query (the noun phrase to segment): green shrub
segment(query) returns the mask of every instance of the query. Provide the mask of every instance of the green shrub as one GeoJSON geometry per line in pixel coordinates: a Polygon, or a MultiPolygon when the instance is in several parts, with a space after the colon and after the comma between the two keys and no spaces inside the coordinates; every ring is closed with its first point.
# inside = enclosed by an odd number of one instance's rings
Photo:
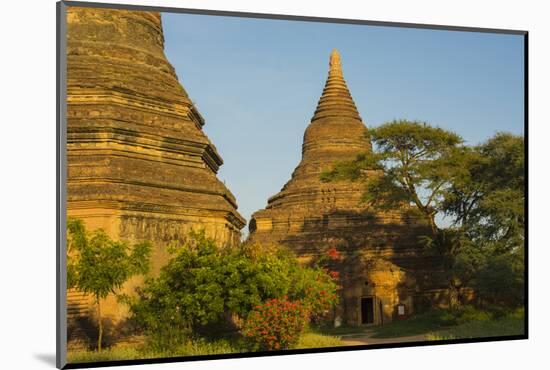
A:
{"type": "Polygon", "coordinates": [[[282,249],[265,249],[260,246],[244,244],[237,248],[219,248],[213,240],[206,237],[204,232],[190,232],[187,242],[183,246],[171,249],[173,257],[161,270],[160,275],[153,279],[147,279],[144,286],[137,290],[138,298],[125,297],[132,315],[132,321],[146,334],[150,346],[156,350],[171,350],[180,346],[202,327],[219,323],[232,316],[237,326],[254,307],[261,307],[265,301],[287,297],[289,301],[300,302],[300,307],[311,315],[325,313],[336,301],[336,282],[321,269],[301,266],[290,252],[282,249]]]}
{"type": "Polygon", "coordinates": [[[294,301],[300,301],[302,305],[306,308],[310,316],[317,319],[328,313],[331,308],[338,302],[338,297],[336,293],[337,286],[332,276],[326,271],[320,268],[305,268],[297,265],[291,270],[292,284],[289,289],[288,298],[294,301]]]}
{"type": "Polygon", "coordinates": [[[492,317],[491,313],[487,311],[476,309],[475,307],[467,305],[469,306],[462,306],[456,309],[449,311],[453,317],[452,324],[459,325],[467,322],[476,321],[486,321],[491,319],[492,317]]]}
{"type": "Polygon", "coordinates": [[[508,252],[501,254],[490,255],[478,274],[475,281],[475,286],[479,297],[487,307],[496,306],[514,308],[521,306],[524,302],[524,248],[518,248],[508,252]]]}

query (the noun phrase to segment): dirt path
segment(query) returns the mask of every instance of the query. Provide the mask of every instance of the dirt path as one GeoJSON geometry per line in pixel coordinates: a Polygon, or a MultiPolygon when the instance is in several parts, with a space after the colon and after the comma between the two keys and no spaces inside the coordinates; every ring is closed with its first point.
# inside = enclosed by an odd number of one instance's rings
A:
{"type": "Polygon", "coordinates": [[[424,341],[426,340],[426,336],[424,334],[418,335],[397,337],[387,338],[375,338],[371,337],[375,334],[373,331],[366,331],[366,332],[359,334],[340,335],[342,340],[346,345],[360,345],[396,343],[424,341]]]}

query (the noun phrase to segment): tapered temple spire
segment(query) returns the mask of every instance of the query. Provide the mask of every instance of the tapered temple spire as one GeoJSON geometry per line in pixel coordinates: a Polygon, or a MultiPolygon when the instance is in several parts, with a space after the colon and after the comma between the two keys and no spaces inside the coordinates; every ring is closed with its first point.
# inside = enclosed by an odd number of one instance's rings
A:
{"type": "Polygon", "coordinates": [[[355,159],[358,154],[370,151],[371,147],[366,128],[362,121],[352,97],[343,76],[341,57],[335,48],[330,55],[328,76],[323,90],[310,124],[305,131],[302,149],[302,161],[295,171],[291,182],[306,172],[318,179],[321,172],[330,168],[335,162],[355,159]]]}
{"type": "Polygon", "coordinates": [[[330,56],[328,77],[326,81],[325,86],[312,120],[313,121],[326,117],[347,117],[356,120],[361,121],[361,119],[343,76],[342,65],[340,55],[336,48],[333,50],[330,56]]]}
{"type": "MultiPolygon", "coordinates": [[[[255,242],[283,244],[291,249],[304,261],[315,261],[325,255],[328,248],[336,247],[346,251],[345,269],[340,271],[342,290],[341,304],[335,309],[335,316],[343,318],[349,324],[367,323],[367,318],[358,317],[360,296],[376,296],[376,315],[370,323],[381,323],[391,320],[394,307],[401,297],[409,297],[411,293],[403,283],[405,274],[395,263],[407,269],[415,268],[419,265],[412,248],[416,242],[419,228],[423,230],[423,223],[408,214],[407,207],[384,213],[376,212],[361,200],[365,184],[352,180],[328,182],[321,181],[323,172],[333,169],[336,163],[356,159],[359,154],[371,152],[371,145],[367,129],[360,116],[344,79],[340,54],[335,48],[330,55],[328,75],[322,94],[310,123],[305,131],[302,148],[302,159],[280,192],[268,199],[266,208],[253,213],[250,225],[250,240],[255,242]],[[379,260],[379,256],[388,256],[389,260],[379,260]]],[[[368,176],[379,176],[380,172],[374,169],[364,172],[368,176]]]]}
{"type": "Polygon", "coordinates": [[[297,216],[297,222],[303,222],[305,217],[320,217],[329,209],[360,209],[361,185],[347,182],[326,184],[321,181],[322,172],[332,169],[336,162],[353,160],[359,154],[371,151],[371,145],[366,127],[363,123],[343,77],[341,58],[339,53],[335,48],[330,55],[328,76],[323,91],[312,119],[305,131],[302,148],[302,159],[293,172],[291,178],[284,186],[280,192],[269,199],[266,209],[258,211],[252,216],[251,237],[260,240],[275,238],[279,241],[287,236],[290,230],[282,230],[280,235],[270,229],[263,233],[260,224],[267,219],[274,224],[281,222],[288,224],[290,218],[297,216]]]}

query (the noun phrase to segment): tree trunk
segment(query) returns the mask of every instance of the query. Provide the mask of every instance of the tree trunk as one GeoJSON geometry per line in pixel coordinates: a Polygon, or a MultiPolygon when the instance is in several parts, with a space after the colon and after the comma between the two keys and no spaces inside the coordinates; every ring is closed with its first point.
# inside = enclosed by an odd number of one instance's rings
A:
{"type": "Polygon", "coordinates": [[[103,327],[101,312],[100,300],[99,296],[96,296],[97,306],[98,319],[98,323],[99,331],[97,349],[98,347],[98,352],[101,352],[102,348],[103,327]]]}
{"type": "Polygon", "coordinates": [[[431,230],[434,237],[436,237],[438,234],[439,229],[438,228],[435,222],[435,220],[433,216],[430,216],[428,217],[431,230]]]}
{"type": "Polygon", "coordinates": [[[450,282],[449,287],[449,307],[452,309],[457,308],[460,304],[459,293],[459,289],[455,284],[454,282],[450,282]]]}

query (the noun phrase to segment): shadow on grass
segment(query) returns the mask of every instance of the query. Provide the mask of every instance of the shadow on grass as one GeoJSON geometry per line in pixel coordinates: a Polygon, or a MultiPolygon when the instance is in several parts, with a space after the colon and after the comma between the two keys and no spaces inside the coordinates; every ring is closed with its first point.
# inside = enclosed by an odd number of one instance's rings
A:
{"type": "Polygon", "coordinates": [[[312,331],[325,335],[335,336],[348,335],[360,335],[365,334],[369,331],[369,327],[361,326],[341,326],[336,328],[332,327],[320,326],[321,327],[314,326],[316,327],[312,327],[312,331]]]}
{"type": "Polygon", "coordinates": [[[522,317],[504,317],[504,318],[489,320],[469,322],[449,328],[437,331],[428,335],[428,339],[433,340],[460,339],[461,338],[480,338],[485,337],[525,335],[524,318],[522,317]]]}
{"type": "Polygon", "coordinates": [[[385,325],[369,326],[342,326],[337,328],[325,327],[316,328],[316,331],[325,335],[340,336],[351,338],[369,337],[370,338],[390,338],[410,336],[425,334],[453,325],[450,315],[445,311],[432,311],[415,315],[404,321],[394,321],[385,325]]]}
{"type": "Polygon", "coordinates": [[[418,318],[411,318],[407,320],[395,322],[382,326],[373,327],[370,337],[375,338],[390,338],[412,336],[426,334],[443,329],[449,326],[449,324],[438,320],[431,321],[429,318],[420,317],[418,318]]]}
{"type": "Polygon", "coordinates": [[[363,337],[379,339],[426,335],[428,339],[440,339],[471,338],[492,336],[519,335],[524,334],[524,314],[522,309],[507,312],[506,314],[476,309],[470,306],[465,306],[452,310],[435,310],[415,315],[406,320],[400,321],[394,321],[385,325],[377,326],[326,328],[318,328],[320,332],[324,334],[343,336],[350,338],[356,338],[363,337]]]}

